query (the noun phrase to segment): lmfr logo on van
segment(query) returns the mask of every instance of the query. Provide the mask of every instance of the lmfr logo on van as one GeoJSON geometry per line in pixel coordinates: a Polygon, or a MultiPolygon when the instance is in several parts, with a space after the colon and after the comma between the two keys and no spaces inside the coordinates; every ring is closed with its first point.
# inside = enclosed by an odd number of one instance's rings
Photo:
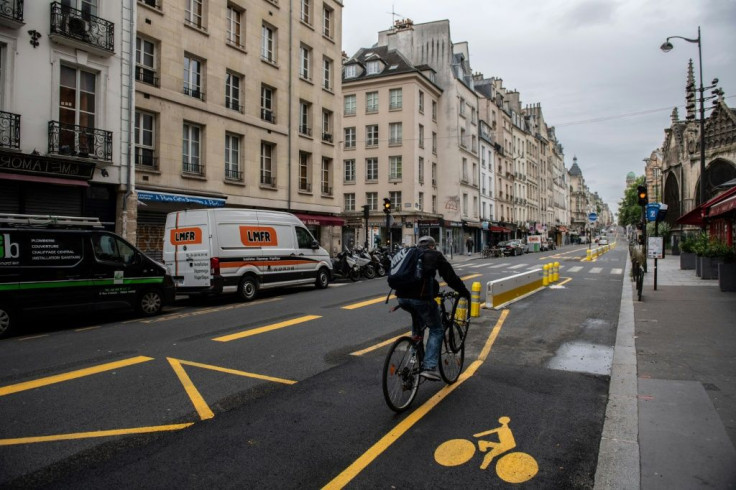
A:
{"type": "Polygon", "coordinates": [[[179,245],[198,244],[202,243],[202,232],[200,228],[180,228],[176,229],[172,229],[170,233],[170,240],[173,245],[179,245]]]}
{"type": "Polygon", "coordinates": [[[275,229],[271,227],[241,226],[240,228],[241,242],[246,246],[255,247],[278,246],[278,238],[275,229]]]}

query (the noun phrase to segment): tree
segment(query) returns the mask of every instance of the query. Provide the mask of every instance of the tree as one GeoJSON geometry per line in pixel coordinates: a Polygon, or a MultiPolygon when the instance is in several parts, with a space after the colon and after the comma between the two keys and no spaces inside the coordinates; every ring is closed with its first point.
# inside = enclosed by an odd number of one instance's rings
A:
{"type": "Polygon", "coordinates": [[[643,175],[635,180],[629,187],[625,189],[624,196],[619,204],[618,224],[624,227],[628,225],[634,226],[641,222],[642,214],[642,208],[638,203],[637,186],[641,185],[645,185],[645,176],[643,175]]]}

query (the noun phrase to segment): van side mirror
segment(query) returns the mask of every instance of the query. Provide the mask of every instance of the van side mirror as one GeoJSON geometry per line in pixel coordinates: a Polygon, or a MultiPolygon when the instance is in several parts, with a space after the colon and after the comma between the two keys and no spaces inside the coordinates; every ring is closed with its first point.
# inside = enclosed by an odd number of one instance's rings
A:
{"type": "Polygon", "coordinates": [[[319,249],[320,247],[320,245],[318,241],[317,240],[313,240],[311,246],[312,249],[315,250],[319,249]]]}

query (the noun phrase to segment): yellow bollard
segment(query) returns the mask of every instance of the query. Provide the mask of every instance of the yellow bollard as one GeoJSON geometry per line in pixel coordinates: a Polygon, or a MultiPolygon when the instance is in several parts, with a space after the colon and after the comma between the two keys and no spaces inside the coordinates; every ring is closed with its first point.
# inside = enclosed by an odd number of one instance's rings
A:
{"type": "Polygon", "coordinates": [[[592,250],[590,249],[589,248],[586,252],[586,260],[589,261],[592,259],[592,250]]]}
{"type": "Polygon", "coordinates": [[[543,283],[542,281],[543,286],[548,286],[549,282],[548,277],[549,268],[549,264],[544,264],[543,267],[543,283]]]}
{"type": "Polygon", "coordinates": [[[553,265],[554,265],[554,277],[553,281],[555,282],[559,281],[559,266],[560,266],[559,262],[555,261],[553,265]]]}
{"type": "Polygon", "coordinates": [[[464,321],[467,319],[468,311],[468,302],[466,298],[461,298],[458,300],[457,307],[455,313],[455,319],[458,320],[464,321]]]}
{"type": "Polygon", "coordinates": [[[480,306],[481,282],[473,282],[471,288],[471,302],[470,317],[480,317],[480,306]]]}

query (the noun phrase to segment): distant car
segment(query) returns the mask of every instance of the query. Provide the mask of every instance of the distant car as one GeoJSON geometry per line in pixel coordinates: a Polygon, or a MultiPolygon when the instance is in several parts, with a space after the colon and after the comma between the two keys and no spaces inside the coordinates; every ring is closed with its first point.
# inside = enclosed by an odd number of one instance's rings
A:
{"type": "Polygon", "coordinates": [[[511,256],[522,255],[524,252],[524,247],[520,240],[510,240],[508,241],[503,241],[498,243],[498,247],[502,249],[504,255],[511,256]]]}
{"type": "Polygon", "coordinates": [[[598,244],[599,246],[604,245],[608,245],[609,243],[607,237],[602,237],[598,240],[598,244]]]}

